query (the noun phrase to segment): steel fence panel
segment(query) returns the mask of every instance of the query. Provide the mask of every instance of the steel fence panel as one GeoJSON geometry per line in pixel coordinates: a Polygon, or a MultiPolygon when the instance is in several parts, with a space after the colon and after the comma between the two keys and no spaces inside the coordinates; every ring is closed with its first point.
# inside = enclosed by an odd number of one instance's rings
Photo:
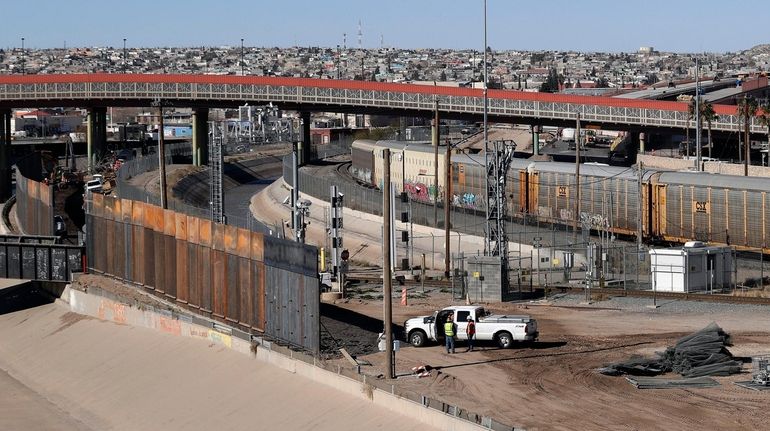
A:
{"type": "Polygon", "coordinates": [[[0,243],[0,278],[22,278],[34,280],[59,281],[71,281],[71,272],[81,272],[81,261],[83,254],[83,247],[71,245],[53,244],[36,244],[32,243],[18,244],[0,243]]]}

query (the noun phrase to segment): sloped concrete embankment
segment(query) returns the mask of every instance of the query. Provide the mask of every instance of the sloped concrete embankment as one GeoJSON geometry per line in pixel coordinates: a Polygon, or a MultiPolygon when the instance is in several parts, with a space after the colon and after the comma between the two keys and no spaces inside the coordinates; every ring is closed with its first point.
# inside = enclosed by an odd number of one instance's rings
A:
{"type": "Polygon", "coordinates": [[[396,388],[382,381],[368,379],[364,376],[356,376],[346,369],[326,370],[314,357],[295,352],[258,337],[252,341],[244,334],[195,316],[165,311],[156,311],[151,307],[138,307],[123,303],[118,299],[73,289],[65,288],[60,300],[67,303],[73,312],[107,321],[151,329],[174,336],[203,339],[209,342],[245,355],[251,355],[257,360],[301,376],[359,399],[367,400],[379,408],[383,408],[431,427],[444,430],[475,430],[488,429],[445,413],[449,406],[439,409],[433,406],[428,407],[394,394],[396,388]]]}

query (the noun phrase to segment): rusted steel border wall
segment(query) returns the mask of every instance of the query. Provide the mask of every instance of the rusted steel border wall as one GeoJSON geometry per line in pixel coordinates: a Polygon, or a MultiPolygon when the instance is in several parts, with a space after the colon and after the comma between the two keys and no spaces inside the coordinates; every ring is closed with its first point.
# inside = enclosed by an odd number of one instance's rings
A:
{"type": "Polygon", "coordinates": [[[319,294],[315,248],[289,241],[266,237],[261,233],[215,223],[208,220],[163,209],[151,204],[94,194],[88,204],[86,217],[88,266],[90,270],[111,275],[141,285],[156,296],[164,297],[200,314],[248,331],[255,331],[316,353],[320,349],[319,322],[319,294]]]}
{"type": "Polygon", "coordinates": [[[54,224],[53,220],[54,212],[54,188],[44,183],[27,178],[17,172],[16,200],[17,214],[20,225],[19,227],[24,234],[50,236],[54,234],[54,224]]]}

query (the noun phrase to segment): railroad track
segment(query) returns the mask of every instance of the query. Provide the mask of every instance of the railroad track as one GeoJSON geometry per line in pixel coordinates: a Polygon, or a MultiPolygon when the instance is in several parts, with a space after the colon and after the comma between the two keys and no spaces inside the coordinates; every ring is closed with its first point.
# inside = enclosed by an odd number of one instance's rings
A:
{"type": "MultiPolygon", "coordinates": [[[[596,288],[591,290],[591,295],[623,296],[627,296],[641,298],[650,298],[698,301],[714,303],[742,304],[753,305],[770,305],[770,298],[746,296],[737,296],[730,294],[703,294],[668,292],[655,292],[647,290],[626,290],[618,288],[596,288]]],[[[351,274],[346,278],[350,281],[357,281],[367,283],[380,283],[382,279],[380,274],[360,273],[358,274],[351,274]]],[[[551,292],[555,291],[575,293],[584,293],[586,288],[577,286],[557,286],[549,288],[551,292]]],[[[451,282],[447,280],[439,280],[431,279],[425,281],[425,286],[440,288],[451,288],[451,282]]],[[[409,286],[420,286],[421,282],[414,280],[404,280],[402,285],[409,286]]]]}
{"type": "Polygon", "coordinates": [[[338,164],[335,168],[339,176],[347,182],[367,189],[375,188],[370,185],[363,183],[352,175],[350,172],[350,169],[352,165],[352,162],[344,162],[338,164]]]}
{"type": "MultiPolygon", "coordinates": [[[[628,296],[644,298],[651,298],[700,301],[704,302],[721,303],[763,305],[770,305],[770,298],[743,296],[737,296],[730,294],[716,293],[718,294],[700,294],[688,293],[666,292],[655,292],[648,290],[627,290],[616,288],[591,289],[592,294],[603,294],[611,296],[628,296]]],[[[571,286],[569,287],[558,287],[557,289],[573,292],[584,292],[586,288],[582,287],[571,286]]]]}

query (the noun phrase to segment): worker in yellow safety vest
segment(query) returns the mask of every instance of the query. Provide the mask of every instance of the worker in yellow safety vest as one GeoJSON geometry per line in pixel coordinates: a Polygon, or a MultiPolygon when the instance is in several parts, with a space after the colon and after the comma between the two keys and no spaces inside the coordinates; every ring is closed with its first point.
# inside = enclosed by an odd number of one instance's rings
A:
{"type": "Polygon", "coordinates": [[[446,347],[448,355],[449,353],[455,354],[455,347],[454,338],[456,333],[455,328],[456,328],[455,324],[453,320],[453,314],[450,313],[447,317],[447,319],[444,325],[444,331],[446,342],[446,347]]]}

